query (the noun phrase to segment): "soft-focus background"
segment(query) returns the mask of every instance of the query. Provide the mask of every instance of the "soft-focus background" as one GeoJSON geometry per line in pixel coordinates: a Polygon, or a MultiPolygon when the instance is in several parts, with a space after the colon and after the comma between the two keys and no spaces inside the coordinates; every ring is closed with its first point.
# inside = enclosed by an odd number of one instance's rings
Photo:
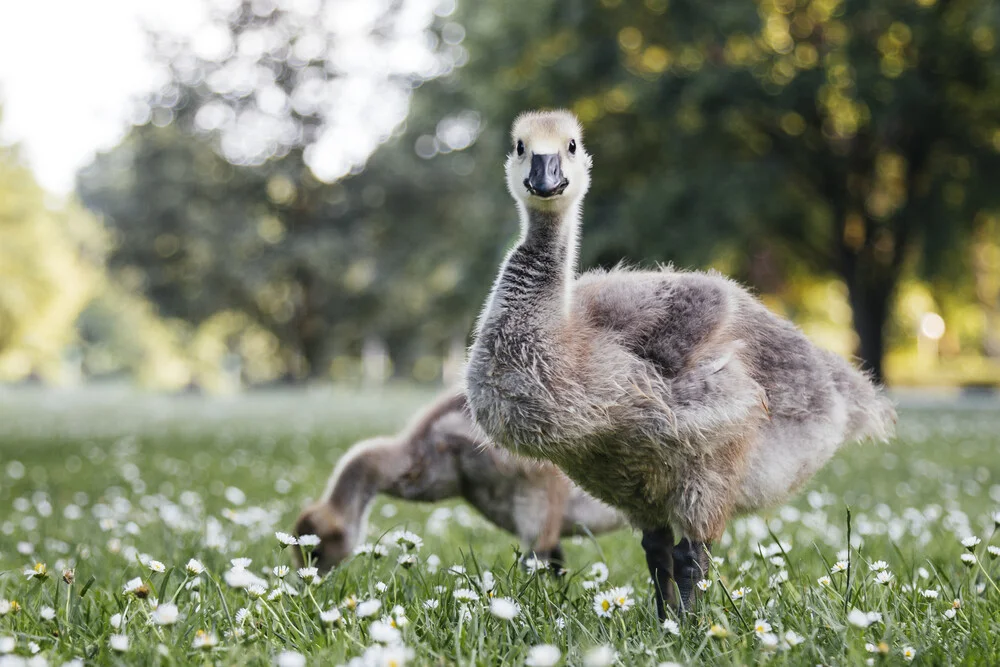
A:
{"type": "Polygon", "coordinates": [[[475,316],[517,224],[501,175],[510,121],[524,108],[563,106],[579,115],[595,160],[594,185],[586,202],[583,267],[671,262],[680,267],[716,268],[753,286],[770,307],[796,321],[817,344],[858,357],[889,385],[983,388],[1000,382],[1000,9],[987,0],[778,0],[699,2],[680,0],[507,0],[223,0],[40,2],[9,6],[0,28],[0,382],[63,385],[110,382],[158,390],[228,393],[263,385],[318,383],[449,382],[455,379],[475,316]]]}

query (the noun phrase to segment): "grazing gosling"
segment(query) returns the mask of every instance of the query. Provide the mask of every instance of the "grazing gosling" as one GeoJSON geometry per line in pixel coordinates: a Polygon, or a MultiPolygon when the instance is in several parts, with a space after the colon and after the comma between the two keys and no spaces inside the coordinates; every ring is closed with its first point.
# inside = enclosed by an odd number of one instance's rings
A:
{"type": "Polygon", "coordinates": [[[460,496],[496,525],[518,537],[525,552],[550,562],[555,569],[562,568],[561,536],[584,533],[596,534],[614,530],[624,524],[623,516],[575,487],[555,466],[516,458],[487,445],[468,415],[466,396],[459,394],[440,398],[409,427],[396,436],[378,437],[355,444],[338,462],[321,499],[303,511],[295,524],[296,535],[315,534],[322,539],[312,554],[315,565],[324,572],[348,557],[364,538],[371,504],[378,493],[408,500],[433,502],[460,496]]]}
{"type": "Polygon", "coordinates": [[[743,287],[715,273],[618,269],[577,274],[577,251],[582,203],[590,181],[591,158],[584,149],[579,122],[567,111],[523,113],[512,126],[512,151],[506,163],[507,185],[520,213],[521,237],[504,261],[481,315],[466,372],[466,391],[474,419],[493,442],[511,451],[557,464],[572,480],[599,499],[621,510],[641,532],[659,617],[664,618],[667,606],[682,610],[693,604],[696,581],[706,575],[710,543],[721,536],[730,517],[781,503],[822,467],[844,442],[867,438],[888,439],[895,423],[894,407],[868,377],[834,354],[814,347],[794,325],[772,313],[743,287]]]}

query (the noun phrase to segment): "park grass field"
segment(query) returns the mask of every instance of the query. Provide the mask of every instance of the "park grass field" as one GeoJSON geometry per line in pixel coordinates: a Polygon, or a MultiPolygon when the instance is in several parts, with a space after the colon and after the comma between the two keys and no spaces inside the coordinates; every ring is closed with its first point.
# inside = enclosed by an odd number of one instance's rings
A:
{"type": "Polygon", "coordinates": [[[1000,409],[902,408],[899,439],[885,445],[855,445],[844,449],[788,506],[734,522],[714,552],[716,558],[701,605],[678,626],[662,627],[656,621],[640,540],[629,531],[566,541],[568,574],[561,578],[519,567],[514,538],[490,526],[458,501],[433,507],[380,498],[371,515],[370,540],[387,548],[355,557],[323,579],[304,581],[274,534],[289,529],[304,500],[319,493],[338,455],[358,437],[394,430],[433,394],[409,389],[264,393],[235,398],[137,396],[112,390],[0,390],[0,665],[122,664],[361,665],[639,665],[668,663],[721,665],[1000,664],[1000,557],[1000,534],[1000,409]],[[423,545],[407,550],[395,543],[399,528],[415,532],[423,545]],[[399,561],[402,555],[416,555],[413,565],[399,561]]]}

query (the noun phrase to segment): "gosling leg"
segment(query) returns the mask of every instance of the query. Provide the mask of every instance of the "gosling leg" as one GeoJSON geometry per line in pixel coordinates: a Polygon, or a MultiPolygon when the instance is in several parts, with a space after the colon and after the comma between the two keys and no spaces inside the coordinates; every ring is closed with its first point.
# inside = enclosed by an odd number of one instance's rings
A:
{"type": "Polygon", "coordinates": [[[679,612],[690,611],[694,604],[697,592],[696,583],[707,576],[709,567],[710,548],[711,543],[707,542],[693,541],[684,537],[673,549],[674,572],[677,583],[679,595],[679,612]]]}
{"type": "Polygon", "coordinates": [[[642,546],[645,552],[647,563],[654,588],[654,601],[659,619],[663,622],[667,617],[667,607],[674,609],[678,606],[674,580],[674,563],[673,556],[674,542],[672,530],[668,527],[649,530],[644,530],[642,537],[642,546]]]}

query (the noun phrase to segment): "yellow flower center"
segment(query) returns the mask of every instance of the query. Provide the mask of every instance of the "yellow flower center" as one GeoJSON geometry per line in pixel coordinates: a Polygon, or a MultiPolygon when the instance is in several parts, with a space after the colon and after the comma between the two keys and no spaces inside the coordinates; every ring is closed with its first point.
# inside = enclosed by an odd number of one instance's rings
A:
{"type": "Polygon", "coordinates": [[[602,608],[605,612],[609,610],[611,605],[609,601],[607,600],[603,600],[601,604],[602,608]]]}

